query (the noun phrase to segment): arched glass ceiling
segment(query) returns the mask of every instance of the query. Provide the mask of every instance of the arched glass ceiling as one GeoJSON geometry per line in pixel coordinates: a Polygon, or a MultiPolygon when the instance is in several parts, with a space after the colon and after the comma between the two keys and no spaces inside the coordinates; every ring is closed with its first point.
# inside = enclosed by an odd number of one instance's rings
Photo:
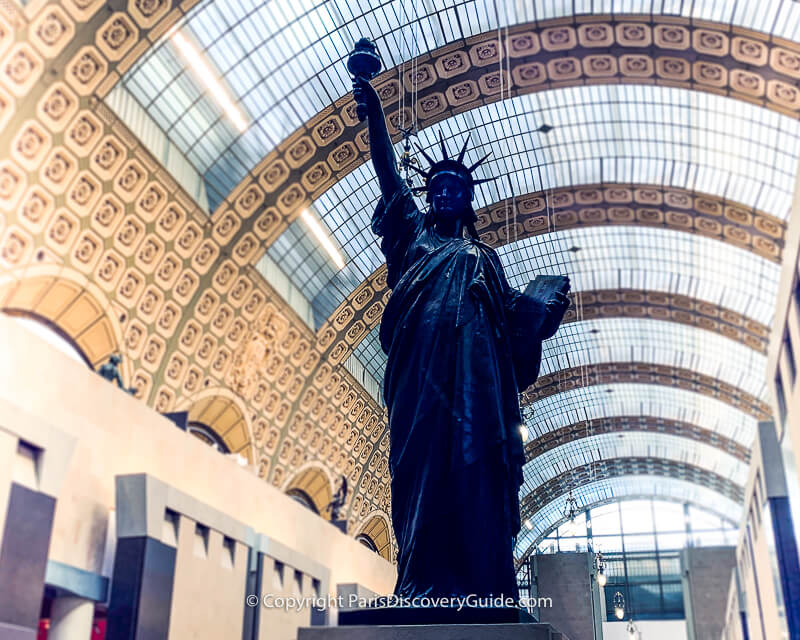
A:
{"type": "Polygon", "coordinates": [[[543,355],[540,376],[582,365],[617,362],[643,362],[688,369],[719,379],[762,399],[766,398],[766,357],[744,345],[721,335],[691,326],[663,320],[631,318],[608,318],[563,324],[554,337],[543,343],[543,355]]]}
{"type": "Polygon", "coordinates": [[[638,383],[608,384],[569,390],[542,399],[525,409],[525,421],[529,431],[529,440],[534,439],[547,432],[582,421],[617,416],[643,415],[683,421],[717,432],[748,447],[752,446],[757,422],[755,418],[719,400],[680,388],[638,383]]]}
{"type": "MultiPolygon", "coordinates": [[[[637,183],[680,187],[723,197],[786,219],[790,206],[799,151],[784,141],[800,135],[800,122],[772,111],[729,98],[682,89],[656,86],[606,85],[565,88],[513,98],[460,114],[419,132],[420,144],[438,154],[438,133],[440,128],[454,153],[460,146],[468,130],[472,135],[467,161],[473,162],[491,150],[494,157],[476,170],[477,177],[503,176],[476,188],[476,209],[510,197],[547,189],[606,182],[637,183]],[[535,131],[543,122],[555,127],[548,135],[535,131]]],[[[298,220],[269,249],[270,257],[283,268],[314,306],[316,322],[322,322],[352,289],[384,261],[369,225],[380,192],[370,164],[365,164],[340,180],[316,200],[313,206],[343,251],[346,267],[338,272],[298,220]]]]}
{"type": "Polygon", "coordinates": [[[625,226],[615,227],[591,227],[572,229],[531,237],[500,247],[498,251],[510,284],[521,289],[537,274],[569,274],[573,291],[625,288],[645,289],[679,294],[721,305],[767,325],[771,324],[781,266],[753,254],[717,240],[674,230],[625,226]]]}
{"type": "MultiPolygon", "coordinates": [[[[644,496],[674,500],[700,505],[718,515],[738,525],[741,513],[741,506],[729,498],[705,487],[686,481],[668,477],[658,478],[655,483],[652,476],[640,475],[611,478],[589,483],[575,489],[573,495],[581,508],[598,502],[644,496]]],[[[518,536],[515,555],[518,559],[535,541],[548,535],[558,521],[562,519],[567,497],[567,493],[551,501],[530,518],[531,530],[524,524],[518,536]]]]}
{"type": "Polygon", "coordinates": [[[578,14],[608,14],[631,13],[679,15],[750,28],[792,39],[800,38],[800,8],[790,0],[762,0],[758,3],[716,0],[598,0],[507,2],[476,0],[447,3],[409,0],[375,3],[355,3],[342,0],[275,0],[266,3],[254,0],[204,0],[179,27],[192,36],[229,87],[235,101],[253,123],[241,136],[209,97],[186,72],[185,64],[165,38],[123,77],[127,87],[201,173],[208,173],[210,201],[222,199],[269,151],[312,116],[349,91],[351,83],[343,61],[358,38],[365,35],[376,41],[387,69],[442,45],[508,25],[578,14]]]}
{"type": "Polygon", "coordinates": [[[736,458],[708,444],[695,442],[679,436],[661,433],[630,432],[632,433],[602,434],[569,442],[547,451],[526,463],[523,469],[524,480],[520,490],[520,500],[542,484],[574,468],[601,460],[625,457],[647,457],[662,458],[693,465],[713,472],[741,486],[745,485],[747,478],[747,466],[736,458]]]}

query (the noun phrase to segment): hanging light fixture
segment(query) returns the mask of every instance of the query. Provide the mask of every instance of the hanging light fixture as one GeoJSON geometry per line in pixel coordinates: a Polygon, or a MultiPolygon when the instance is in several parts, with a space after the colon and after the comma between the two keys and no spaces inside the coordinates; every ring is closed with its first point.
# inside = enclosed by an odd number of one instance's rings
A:
{"type": "Polygon", "coordinates": [[[622,620],[625,614],[625,602],[623,594],[618,591],[613,595],[613,600],[614,612],[617,619],[622,620]]]}
{"type": "Polygon", "coordinates": [[[628,635],[629,640],[641,640],[641,634],[632,619],[630,618],[626,628],[628,635]]]}
{"type": "Polygon", "coordinates": [[[601,552],[597,552],[595,556],[596,577],[599,587],[605,587],[607,583],[607,576],[605,573],[605,562],[601,552]]]}
{"type": "Polygon", "coordinates": [[[578,505],[576,500],[573,495],[572,490],[570,490],[568,497],[565,503],[563,514],[565,518],[567,518],[572,522],[575,518],[578,512],[578,505]]]}

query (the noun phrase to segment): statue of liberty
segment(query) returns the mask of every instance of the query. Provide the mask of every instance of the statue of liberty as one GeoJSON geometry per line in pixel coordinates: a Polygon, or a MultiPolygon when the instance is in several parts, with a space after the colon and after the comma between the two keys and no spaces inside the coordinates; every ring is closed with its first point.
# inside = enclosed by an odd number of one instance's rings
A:
{"type": "Polygon", "coordinates": [[[392,292],[380,325],[380,344],[388,357],[383,392],[389,414],[392,518],[398,546],[396,596],[462,597],[468,595],[519,599],[512,550],[520,525],[519,498],[524,460],[518,392],[536,380],[541,356],[541,341],[554,335],[568,306],[568,282],[541,303],[509,286],[496,251],[478,239],[472,202],[476,182],[471,173],[485,158],[469,167],[463,163],[467,142],[456,157],[450,157],[442,140],[440,161],[423,152],[431,166],[422,173],[429,209],[420,210],[399,171],[378,95],[365,75],[356,75],[353,86],[360,114],[367,118],[372,160],[382,195],[372,219],[372,230],[380,239],[392,292]],[[526,345],[515,344],[512,335],[524,335],[526,345]]]}

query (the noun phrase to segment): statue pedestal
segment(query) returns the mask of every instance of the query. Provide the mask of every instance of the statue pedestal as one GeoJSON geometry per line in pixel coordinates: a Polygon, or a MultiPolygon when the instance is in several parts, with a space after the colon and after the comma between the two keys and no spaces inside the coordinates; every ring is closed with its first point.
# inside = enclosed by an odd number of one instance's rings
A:
{"type": "Polygon", "coordinates": [[[456,624],[434,625],[403,625],[383,626],[379,625],[299,628],[298,633],[298,640],[570,640],[548,624],[530,623],[531,624],[511,623],[509,624],[456,624]]]}
{"type": "Polygon", "coordinates": [[[338,614],[338,625],[343,627],[358,626],[390,626],[425,625],[484,625],[534,623],[534,619],[525,609],[509,607],[473,607],[463,606],[460,610],[456,607],[417,607],[385,606],[383,607],[366,607],[340,610],[338,614]]]}

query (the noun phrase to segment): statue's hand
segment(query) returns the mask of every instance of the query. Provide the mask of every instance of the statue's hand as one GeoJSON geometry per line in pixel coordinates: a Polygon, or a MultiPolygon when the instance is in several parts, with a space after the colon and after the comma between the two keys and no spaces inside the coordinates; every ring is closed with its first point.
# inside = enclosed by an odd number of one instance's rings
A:
{"type": "Polygon", "coordinates": [[[375,89],[365,77],[358,76],[353,79],[353,95],[357,104],[365,104],[368,110],[368,114],[380,108],[380,100],[375,89]]]}
{"type": "Polygon", "coordinates": [[[558,291],[554,293],[554,298],[547,301],[546,306],[547,314],[557,316],[561,319],[569,306],[570,302],[568,296],[564,293],[558,291]]]}
{"type": "Polygon", "coordinates": [[[559,292],[555,292],[553,298],[547,301],[545,305],[546,313],[546,318],[542,328],[543,338],[548,338],[556,333],[566,311],[570,305],[570,301],[566,293],[559,292]]]}

